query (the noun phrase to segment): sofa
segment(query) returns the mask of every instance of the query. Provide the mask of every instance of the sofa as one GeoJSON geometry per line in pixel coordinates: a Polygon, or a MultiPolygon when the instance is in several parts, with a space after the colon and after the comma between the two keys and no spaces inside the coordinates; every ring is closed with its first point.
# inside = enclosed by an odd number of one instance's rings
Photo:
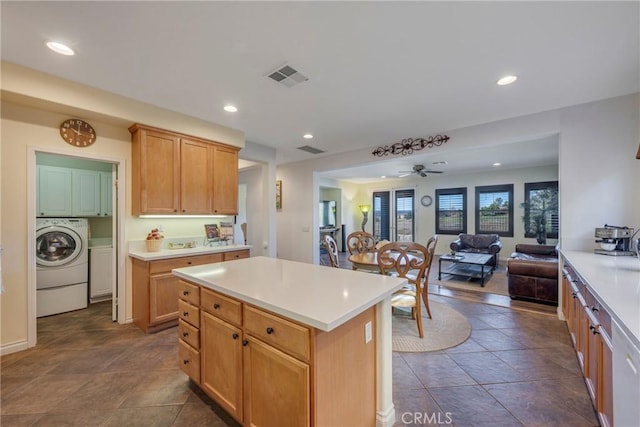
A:
{"type": "Polygon", "coordinates": [[[556,305],[558,301],[558,247],[549,245],[517,244],[515,250],[507,261],[508,292],[511,299],[522,299],[556,305]]]}
{"type": "Polygon", "coordinates": [[[502,243],[500,241],[500,236],[496,234],[468,234],[460,233],[457,239],[450,244],[450,249],[455,252],[477,253],[493,255],[493,259],[488,263],[494,268],[498,266],[499,257],[499,253],[502,247],[502,243]]]}

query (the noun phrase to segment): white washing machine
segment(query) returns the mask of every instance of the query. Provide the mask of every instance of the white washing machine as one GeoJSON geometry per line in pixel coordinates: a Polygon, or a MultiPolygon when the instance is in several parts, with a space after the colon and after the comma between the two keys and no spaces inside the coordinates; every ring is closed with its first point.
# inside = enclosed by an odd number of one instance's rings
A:
{"type": "Polygon", "coordinates": [[[37,317],[46,316],[84,308],[88,306],[88,220],[83,218],[36,218],[36,259],[37,317]]]}

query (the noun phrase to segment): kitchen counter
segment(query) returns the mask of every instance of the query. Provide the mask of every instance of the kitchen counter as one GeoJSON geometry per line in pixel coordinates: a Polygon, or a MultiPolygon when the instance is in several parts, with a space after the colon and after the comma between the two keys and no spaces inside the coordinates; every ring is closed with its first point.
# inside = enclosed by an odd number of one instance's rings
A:
{"type": "Polygon", "coordinates": [[[609,256],[580,251],[569,251],[561,250],[561,253],[584,281],[588,288],[605,307],[621,328],[633,339],[636,346],[640,347],[640,258],[628,256],[609,256]]]}
{"type": "Polygon", "coordinates": [[[159,251],[155,252],[149,252],[146,250],[144,240],[140,240],[138,241],[130,241],[128,255],[134,258],[145,261],[149,261],[196,255],[208,254],[250,249],[253,246],[247,245],[234,245],[206,246],[199,245],[194,248],[174,249],[170,249],[165,246],[159,251]]]}
{"type": "Polygon", "coordinates": [[[173,274],[179,277],[307,325],[325,331],[330,331],[370,307],[372,307],[408,282],[404,279],[333,268],[260,256],[229,262],[174,269],[173,274]]]}
{"type": "MultiPolygon", "coordinates": [[[[311,360],[311,371],[316,375],[315,368],[324,373],[321,380],[312,381],[310,395],[314,405],[325,408],[320,402],[326,402],[331,388],[322,382],[325,377],[330,378],[333,365],[338,373],[345,369],[345,361],[350,360],[339,356],[343,348],[364,348],[375,333],[373,352],[376,358],[364,359],[348,383],[351,391],[364,387],[368,390],[375,390],[375,413],[376,426],[391,427],[396,419],[392,396],[392,339],[391,294],[407,283],[405,279],[260,256],[226,262],[173,269],[172,273],[179,278],[248,304],[275,314],[279,316],[316,329],[317,333],[312,333],[313,349],[321,352],[311,360]],[[364,385],[373,377],[369,373],[363,377],[361,371],[368,366],[374,366],[375,384],[364,385]],[[350,347],[340,344],[340,339],[349,329],[355,334],[349,340],[350,347]],[[375,314],[367,325],[358,325],[363,314],[369,316],[373,306],[375,314]],[[337,338],[328,339],[321,345],[319,339],[335,332],[337,338]],[[325,385],[319,389],[314,388],[320,383],[325,385]]],[[[338,383],[346,376],[342,375],[334,380],[338,383]]],[[[312,411],[311,417],[320,417],[312,411]]],[[[330,411],[322,410],[322,416],[330,411]]],[[[256,344],[260,341],[250,337],[256,344]]]]}

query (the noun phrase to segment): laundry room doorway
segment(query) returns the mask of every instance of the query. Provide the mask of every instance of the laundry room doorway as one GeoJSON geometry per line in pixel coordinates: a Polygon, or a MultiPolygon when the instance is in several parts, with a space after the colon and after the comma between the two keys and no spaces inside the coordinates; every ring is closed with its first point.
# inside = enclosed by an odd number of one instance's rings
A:
{"type": "Polygon", "coordinates": [[[124,160],[102,157],[83,157],[67,153],[31,148],[29,169],[33,182],[27,189],[32,193],[28,199],[36,202],[27,207],[33,219],[29,227],[29,238],[33,243],[29,252],[29,261],[31,273],[29,283],[29,311],[28,340],[31,346],[37,342],[37,318],[89,307],[94,304],[111,302],[111,320],[125,324],[125,281],[123,245],[124,239],[124,193],[117,188],[124,188],[124,160]],[[67,265],[63,262],[66,252],[78,253],[67,265]]]}

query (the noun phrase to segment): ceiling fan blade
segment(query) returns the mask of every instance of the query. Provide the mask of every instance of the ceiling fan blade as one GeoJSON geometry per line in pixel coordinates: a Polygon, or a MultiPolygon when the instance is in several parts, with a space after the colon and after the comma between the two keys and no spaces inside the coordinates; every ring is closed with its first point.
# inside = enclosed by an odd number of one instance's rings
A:
{"type": "Polygon", "coordinates": [[[406,172],[408,173],[403,173],[398,176],[400,178],[401,178],[411,175],[411,172],[406,172]]]}
{"type": "Polygon", "coordinates": [[[438,174],[443,173],[443,171],[427,170],[423,172],[428,173],[438,174]]]}

